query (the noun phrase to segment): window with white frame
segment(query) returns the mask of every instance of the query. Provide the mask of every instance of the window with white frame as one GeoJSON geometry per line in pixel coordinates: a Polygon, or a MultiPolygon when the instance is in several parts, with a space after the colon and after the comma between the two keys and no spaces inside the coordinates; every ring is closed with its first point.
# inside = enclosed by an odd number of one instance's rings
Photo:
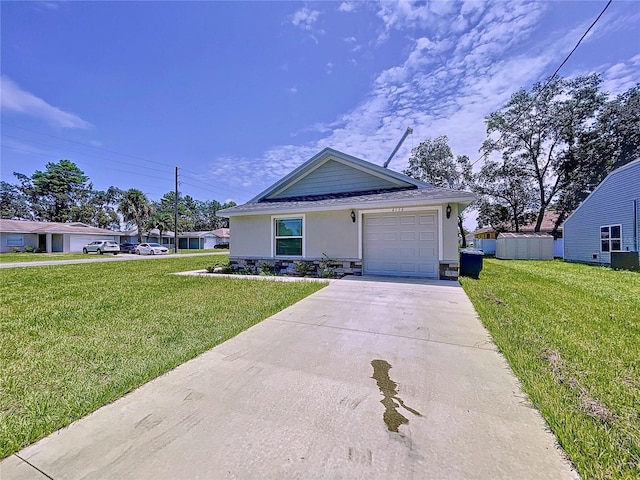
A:
{"type": "Polygon", "coordinates": [[[275,250],[275,256],[303,256],[303,217],[289,217],[287,218],[274,218],[275,250]]]}
{"type": "Polygon", "coordinates": [[[10,247],[22,247],[23,245],[23,235],[19,234],[8,234],[6,237],[6,245],[10,247]]]}
{"type": "Polygon", "coordinates": [[[622,233],[622,229],[621,225],[600,226],[601,251],[604,252],[618,251],[622,249],[621,243],[622,233]]]}

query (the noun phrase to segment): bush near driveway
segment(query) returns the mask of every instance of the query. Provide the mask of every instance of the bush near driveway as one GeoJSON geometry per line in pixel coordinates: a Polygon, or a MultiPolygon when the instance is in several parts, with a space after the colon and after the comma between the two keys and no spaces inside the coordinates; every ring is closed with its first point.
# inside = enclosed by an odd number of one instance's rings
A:
{"type": "Polygon", "coordinates": [[[626,271],[614,271],[608,268],[552,261],[506,261],[486,259],[479,280],[464,278],[460,281],[498,347],[504,354],[533,404],[539,409],[583,479],[640,479],[640,274],[626,271]]]}
{"type": "Polygon", "coordinates": [[[115,262],[4,269],[0,270],[0,457],[6,457],[32,442],[72,422],[205,351],[323,287],[317,283],[290,283],[255,281],[245,279],[207,278],[169,275],[175,272],[201,269],[212,260],[206,258],[173,256],[150,262],[115,262]]]}

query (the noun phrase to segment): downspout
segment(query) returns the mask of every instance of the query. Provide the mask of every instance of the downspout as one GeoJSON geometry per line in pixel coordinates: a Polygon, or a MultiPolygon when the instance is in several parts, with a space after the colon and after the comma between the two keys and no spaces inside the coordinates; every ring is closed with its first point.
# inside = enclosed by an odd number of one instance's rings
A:
{"type": "Polygon", "coordinates": [[[638,199],[634,199],[634,212],[633,221],[634,243],[635,251],[637,252],[639,251],[638,236],[638,199]]]}

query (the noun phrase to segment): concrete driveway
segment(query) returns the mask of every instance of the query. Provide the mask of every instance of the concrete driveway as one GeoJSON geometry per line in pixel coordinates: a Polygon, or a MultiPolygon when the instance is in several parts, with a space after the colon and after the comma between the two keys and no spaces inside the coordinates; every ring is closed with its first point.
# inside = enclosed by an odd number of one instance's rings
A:
{"type": "Polygon", "coordinates": [[[6,459],[0,465],[1,479],[153,478],[157,479],[226,478],[249,479],[327,478],[334,479],[561,479],[576,478],[538,412],[529,405],[509,367],[496,350],[462,288],[457,283],[365,278],[342,279],[102,409],[6,459]]]}

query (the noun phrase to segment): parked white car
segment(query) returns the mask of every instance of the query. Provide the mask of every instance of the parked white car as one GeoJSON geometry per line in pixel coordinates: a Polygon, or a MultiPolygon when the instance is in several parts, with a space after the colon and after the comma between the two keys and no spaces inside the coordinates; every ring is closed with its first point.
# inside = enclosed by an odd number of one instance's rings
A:
{"type": "Polygon", "coordinates": [[[108,253],[112,253],[116,256],[120,251],[120,247],[118,243],[113,241],[103,240],[99,240],[89,243],[83,247],[83,253],[86,254],[94,252],[98,254],[108,253]]]}
{"type": "Polygon", "coordinates": [[[142,255],[168,254],[168,248],[164,247],[157,243],[142,243],[137,246],[135,250],[137,254],[142,255]]]}

